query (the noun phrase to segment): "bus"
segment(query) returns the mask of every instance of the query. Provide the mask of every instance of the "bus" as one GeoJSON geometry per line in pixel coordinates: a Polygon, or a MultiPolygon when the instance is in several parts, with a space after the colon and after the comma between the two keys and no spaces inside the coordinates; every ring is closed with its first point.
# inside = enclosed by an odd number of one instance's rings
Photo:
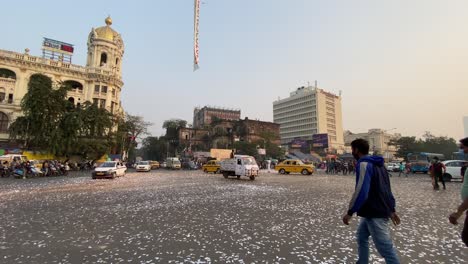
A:
{"type": "Polygon", "coordinates": [[[468,161],[468,154],[465,154],[462,149],[462,151],[456,152],[455,151],[452,155],[452,160],[463,160],[468,161]]]}
{"type": "Polygon", "coordinates": [[[420,172],[424,173],[428,173],[432,158],[438,157],[441,161],[445,159],[444,155],[443,154],[433,153],[420,152],[418,153],[410,153],[407,155],[407,159],[410,164],[412,174],[413,173],[420,172]]]}

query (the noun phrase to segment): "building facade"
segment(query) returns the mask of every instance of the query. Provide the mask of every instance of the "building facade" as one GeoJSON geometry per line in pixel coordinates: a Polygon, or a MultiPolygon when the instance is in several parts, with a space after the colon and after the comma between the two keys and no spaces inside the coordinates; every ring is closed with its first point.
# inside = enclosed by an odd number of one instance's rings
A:
{"type": "Polygon", "coordinates": [[[206,126],[210,125],[215,118],[225,120],[239,120],[241,116],[241,111],[239,110],[222,108],[210,107],[206,106],[202,108],[194,108],[193,127],[196,128],[202,128],[206,126]]]}
{"type": "Polygon", "coordinates": [[[333,150],[340,153],[344,151],[344,142],[343,133],[341,96],[330,93],[316,87],[300,87],[295,91],[290,93],[288,98],[276,100],[273,104],[273,115],[274,123],[280,124],[280,129],[281,145],[289,145],[293,140],[298,139],[307,141],[311,141],[314,134],[328,134],[329,138],[329,151],[333,150]]]}
{"type": "Polygon", "coordinates": [[[257,120],[253,120],[246,118],[244,120],[240,120],[239,123],[238,136],[237,140],[241,141],[245,141],[250,143],[264,140],[265,138],[269,138],[272,143],[278,145],[281,143],[280,138],[280,125],[275,123],[257,120]]]}
{"type": "Polygon", "coordinates": [[[72,64],[56,57],[36,56],[30,55],[27,48],[23,54],[11,51],[0,50],[0,141],[8,140],[8,127],[16,117],[21,116],[22,112],[20,104],[28,89],[29,78],[36,73],[48,76],[56,85],[60,83],[68,85],[73,89],[68,93],[68,100],[78,106],[88,101],[95,103],[116,115],[123,114],[123,110],[120,99],[121,91],[123,86],[121,66],[124,53],[124,44],[120,34],[111,28],[112,20],[109,16],[105,21],[105,26],[93,28],[88,36],[87,43],[88,50],[86,66],[72,64]]]}
{"type": "Polygon", "coordinates": [[[193,146],[198,145],[208,151],[208,146],[215,148],[231,148],[233,143],[237,141],[242,141],[252,143],[261,141],[267,138],[274,144],[280,145],[280,138],[279,134],[280,126],[274,123],[245,118],[244,120],[225,120],[221,121],[211,128],[183,128],[179,129],[178,136],[179,143],[188,146],[193,146]]]}
{"type": "Polygon", "coordinates": [[[387,133],[384,129],[371,129],[364,133],[353,133],[350,131],[344,131],[344,139],[346,147],[348,152],[351,152],[351,142],[357,139],[364,139],[368,141],[370,146],[370,150],[374,153],[378,153],[384,157],[386,161],[391,161],[396,153],[397,149],[396,146],[389,145],[389,142],[393,139],[397,139],[401,138],[401,134],[396,133],[396,134],[387,133]]]}

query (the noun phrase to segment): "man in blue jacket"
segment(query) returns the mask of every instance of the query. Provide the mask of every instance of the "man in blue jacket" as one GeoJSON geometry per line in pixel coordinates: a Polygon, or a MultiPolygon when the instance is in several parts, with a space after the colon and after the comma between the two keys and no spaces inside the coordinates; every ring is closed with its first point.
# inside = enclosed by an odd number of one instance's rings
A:
{"type": "Polygon", "coordinates": [[[384,158],[376,156],[369,156],[369,144],[366,140],[358,139],[351,143],[353,157],[358,161],[356,168],[356,183],[355,192],[351,200],[348,211],[343,217],[344,224],[348,225],[354,213],[361,217],[361,221],[357,231],[358,253],[358,259],[357,264],[367,264],[369,261],[369,238],[371,236],[380,255],[385,259],[386,263],[391,264],[400,263],[391,239],[389,229],[389,218],[396,225],[400,225],[400,220],[395,211],[395,200],[391,190],[389,175],[384,166],[384,158]]]}

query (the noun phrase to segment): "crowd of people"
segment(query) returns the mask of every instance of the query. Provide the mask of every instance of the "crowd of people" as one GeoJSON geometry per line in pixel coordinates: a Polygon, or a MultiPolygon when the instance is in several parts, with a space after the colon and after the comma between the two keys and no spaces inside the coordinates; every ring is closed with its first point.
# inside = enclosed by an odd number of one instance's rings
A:
{"type": "Polygon", "coordinates": [[[356,162],[351,160],[345,160],[331,159],[331,160],[313,164],[316,166],[316,169],[323,171],[327,174],[341,174],[345,175],[352,174],[355,172],[356,164],[356,162]]]}

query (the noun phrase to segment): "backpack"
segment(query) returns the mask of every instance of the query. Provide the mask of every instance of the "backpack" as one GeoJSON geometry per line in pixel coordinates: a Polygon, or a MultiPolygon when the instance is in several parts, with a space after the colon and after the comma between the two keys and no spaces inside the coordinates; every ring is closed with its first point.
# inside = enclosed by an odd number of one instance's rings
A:
{"type": "Polygon", "coordinates": [[[440,175],[438,174],[442,174],[443,170],[443,164],[439,162],[437,164],[436,162],[433,166],[433,171],[434,173],[440,175]]]}

